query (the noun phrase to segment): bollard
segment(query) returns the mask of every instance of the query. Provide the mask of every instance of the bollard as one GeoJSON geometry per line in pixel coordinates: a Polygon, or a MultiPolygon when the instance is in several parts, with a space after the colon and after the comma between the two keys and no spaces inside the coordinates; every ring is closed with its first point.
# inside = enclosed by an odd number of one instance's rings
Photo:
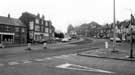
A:
{"type": "Polygon", "coordinates": [[[0,48],[2,48],[2,43],[0,43],[0,48]]]}
{"type": "Polygon", "coordinates": [[[0,44],[0,48],[5,48],[5,47],[1,42],[0,44]]]}
{"type": "Polygon", "coordinates": [[[28,43],[27,49],[25,50],[32,50],[31,47],[31,43],[28,43]]]}
{"type": "Polygon", "coordinates": [[[108,48],[108,42],[105,42],[105,48],[108,48]]]}
{"type": "Polygon", "coordinates": [[[46,49],[47,47],[47,43],[43,43],[43,48],[46,49]]]}

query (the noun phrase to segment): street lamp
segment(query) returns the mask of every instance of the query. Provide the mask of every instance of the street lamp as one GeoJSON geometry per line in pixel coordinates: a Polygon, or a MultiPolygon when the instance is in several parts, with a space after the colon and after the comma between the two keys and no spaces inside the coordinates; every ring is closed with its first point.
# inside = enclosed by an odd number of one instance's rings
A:
{"type": "Polygon", "coordinates": [[[131,46],[130,54],[129,58],[133,58],[133,36],[132,31],[133,33],[133,29],[134,21],[133,23],[134,19],[134,17],[131,12],[131,16],[130,25],[130,30],[131,28],[130,32],[131,40],[130,38],[131,42],[130,40],[131,46]]]}
{"type": "Polygon", "coordinates": [[[115,0],[113,0],[113,39],[114,37],[113,42],[113,51],[111,52],[117,52],[115,48],[116,46],[116,26],[115,22],[116,24],[115,12],[115,0]]]}

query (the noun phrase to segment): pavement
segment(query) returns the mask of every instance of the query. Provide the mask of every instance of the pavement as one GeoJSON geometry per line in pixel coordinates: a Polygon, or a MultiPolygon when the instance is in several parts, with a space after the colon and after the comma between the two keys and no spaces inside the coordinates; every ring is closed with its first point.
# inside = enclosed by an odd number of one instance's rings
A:
{"type": "MultiPolygon", "coordinates": [[[[55,43],[59,44],[57,43],[62,44],[67,44],[80,42],[84,40],[84,38],[83,40],[82,38],[78,40],[74,39],[68,42],[64,43],[59,42],[49,43],[47,44],[57,44],[55,43]]],[[[5,48],[16,47],[27,46],[29,44],[8,44],[10,45],[5,45],[5,48]]],[[[32,46],[39,45],[43,45],[41,44],[32,44],[32,46]]]]}
{"type": "MultiPolygon", "coordinates": [[[[47,49],[45,49],[43,48],[43,44],[32,44],[31,47],[32,50],[30,51],[34,51],[45,50],[49,50],[53,49],[51,50],[55,49],[66,48],[74,47],[77,45],[73,44],[70,44],[70,43],[83,41],[83,39],[79,39],[81,40],[71,40],[70,42],[64,43],[53,43],[47,44],[47,49]]],[[[0,55],[6,54],[17,53],[27,52],[28,51],[24,49],[27,49],[27,44],[20,44],[22,45],[18,44],[20,45],[17,44],[16,45],[12,45],[4,48],[0,48],[0,55]]]]}
{"type": "Polygon", "coordinates": [[[133,61],[135,61],[135,58],[129,58],[129,53],[130,55],[129,51],[125,50],[117,49],[116,47],[116,51],[118,52],[111,52],[114,50],[111,48],[98,48],[96,49],[97,48],[87,51],[79,53],[78,54],[78,55],[83,56],[90,57],[103,58],[111,59],[120,60],[133,61]]]}

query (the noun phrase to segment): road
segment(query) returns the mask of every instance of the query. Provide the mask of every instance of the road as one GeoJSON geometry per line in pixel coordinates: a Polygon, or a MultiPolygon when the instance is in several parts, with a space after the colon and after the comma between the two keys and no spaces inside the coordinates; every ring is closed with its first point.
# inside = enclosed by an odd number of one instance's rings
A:
{"type": "MultiPolygon", "coordinates": [[[[57,48],[42,50],[38,50],[27,52],[20,51],[16,53],[8,53],[4,55],[4,54],[5,53],[1,54],[0,65],[0,75],[134,75],[135,70],[135,65],[134,61],[126,61],[109,59],[97,58],[87,57],[79,56],[75,53],[77,53],[81,51],[85,51],[93,49],[96,47],[104,47],[104,41],[107,41],[103,39],[93,39],[94,41],[92,42],[87,39],[81,42],[69,44],[75,46],[57,48]]],[[[13,48],[15,49],[19,49],[18,46],[17,48],[13,48]]]]}

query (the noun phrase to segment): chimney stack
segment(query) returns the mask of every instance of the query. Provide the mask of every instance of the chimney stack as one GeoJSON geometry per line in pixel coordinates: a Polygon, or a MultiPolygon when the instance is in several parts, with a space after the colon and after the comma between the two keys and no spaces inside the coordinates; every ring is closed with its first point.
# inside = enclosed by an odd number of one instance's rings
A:
{"type": "Polygon", "coordinates": [[[38,12],[37,17],[40,18],[40,14],[38,12]]]}
{"type": "Polygon", "coordinates": [[[43,14],[42,17],[43,21],[45,17],[44,16],[43,14]]]}
{"type": "Polygon", "coordinates": [[[10,14],[8,14],[8,18],[10,18],[10,14]]]}

